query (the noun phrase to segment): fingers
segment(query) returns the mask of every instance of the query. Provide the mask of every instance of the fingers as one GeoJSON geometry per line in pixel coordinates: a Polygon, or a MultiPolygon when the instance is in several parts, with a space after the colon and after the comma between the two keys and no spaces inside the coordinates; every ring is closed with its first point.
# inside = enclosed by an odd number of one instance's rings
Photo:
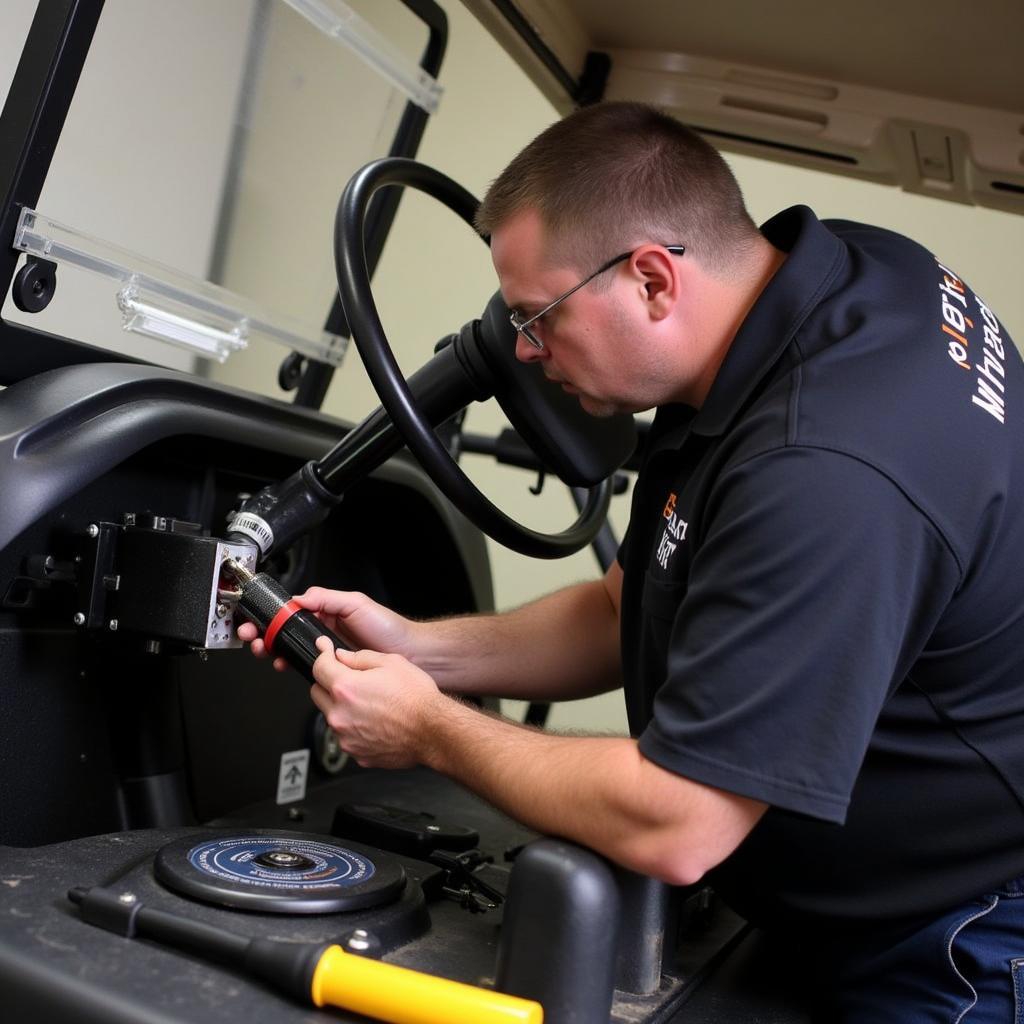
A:
{"type": "Polygon", "coordinates": [[[335,674],[333,670],[335,663],[334,646],[329,637],[320,636],[314,641],[319,654],[312,666],[312,672],[315,682],[330,692],[332,680],[335,674]]]}
{"type": "Polygon", "coordinates": [[[310,695],[313,702],[323,714],[329,725],[331,725],[331,714],[333,707],[333,702],[331,696],[319,685],[315,684],[310,687],[310,695]]]}
{"type": "Polygon", "coordinates": [[[394,660],[394,656],[371,650],[346,650],[338,648],[335,653],[335,659],[342,664],[349,668],[361,671],[381,667],[390,660],[394,660]]]}
{"type": "Polygon", "coordinates": [[[370,650],[351,651],[343,648],[335,648],[329,637],[321,636],[316,639],[315,644],[320,653],[313,667],[314,678],[325,688],[330,689],[332,681],[338,677],[337,665],[341,665],[346,669],[360,672],[381,667],[397,658],[396,656],[370,650]]]}
{"type": "MultiPolygon", "coordinates": [[[[242,640],[250,643],[250,651],[256,658],[264,659],[271,656],[267,649],[264,641],[259,635],[256,627],[251,623],[246,623],[238,627],[237,633],[242,640]]],[[[281,657],[275,657],[272,663],[274,669],[280,672],[286,671],[289,666],[285,659],[281,657]]]]}
{"type": "Polygon", "coordinates": [[[353,613],[360,605],[368,603],[369,599],[363,593],[331,590],[315,586],[310,588],[303,594],[295,596],[294,600],[303,608],[324,614],[343,618],[353,613]]]}
{"type": "Polygon", "coordinates": [[[245,642],[251,642],[259,637],[259,633],[255,624],[251,622],[245,622],[238,626],[237,632],[238,636],[245,642]]]}

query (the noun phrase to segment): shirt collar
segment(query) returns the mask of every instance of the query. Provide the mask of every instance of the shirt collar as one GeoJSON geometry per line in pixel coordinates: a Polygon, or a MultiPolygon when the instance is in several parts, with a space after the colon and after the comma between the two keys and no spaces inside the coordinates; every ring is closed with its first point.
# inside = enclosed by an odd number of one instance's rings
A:
{"type": "Polygon", "coordinates": [[[778,360],[806,318],[826,293],[846,258],[844,244],[822,224],[811,210],[804,206],[795,206],[778,214],[761,227],[762,235],[789,255],[761,293],[737,332],[702,407],[693,419],[689,428],[695,433],[711,436],[724,432],[753,390],[778,360]]]}

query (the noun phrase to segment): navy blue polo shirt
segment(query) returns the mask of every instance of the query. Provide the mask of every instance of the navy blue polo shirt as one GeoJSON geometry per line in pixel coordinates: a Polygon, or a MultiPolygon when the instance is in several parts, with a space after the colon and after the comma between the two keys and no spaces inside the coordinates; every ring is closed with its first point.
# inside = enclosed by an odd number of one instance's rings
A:
{"type": "Polygon", "coordinates": [[[645,757],[682,776],[772,805],[744,843],[712,876],[720,892],[755,921],[824,925],[904,921],[954,905],[1024,871],[1024,375],[1021,357],[994,314],[957,274],[916,243],[885,230],[844,221],[820,222],[802,206],[771,219],[762,232],[789,255],[745,319],[700,411],[666,406],[656,415],[620,558],[624,566],[622,644],[630,725],[645,757]]]}

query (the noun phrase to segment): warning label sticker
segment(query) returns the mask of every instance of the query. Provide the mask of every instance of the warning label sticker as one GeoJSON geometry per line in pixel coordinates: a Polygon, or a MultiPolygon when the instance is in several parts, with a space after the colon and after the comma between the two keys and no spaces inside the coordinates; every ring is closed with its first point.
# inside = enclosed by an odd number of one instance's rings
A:
{"type": "Polygon", "coordinates": [[[281,757],[276,803],[283,804],[301,800],[305,797],[309,767],[310,753],[309,748],[295,751],[283,753],[281,757]]]}

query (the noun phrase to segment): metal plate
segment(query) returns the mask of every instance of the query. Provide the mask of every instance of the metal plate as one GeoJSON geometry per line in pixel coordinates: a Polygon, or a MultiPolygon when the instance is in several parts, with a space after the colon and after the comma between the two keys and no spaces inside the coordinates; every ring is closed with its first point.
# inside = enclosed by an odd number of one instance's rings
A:
{"type": "Polygon", "coordinates": [[[153,866],[158,881],[184,896],[219,905],[264,912],[303,914],[344,912],[383,904],[395,899],[405,885],[405,872],[401,865],[383,852],[338,845],[320,837],[273,831],[253,831],[233,836],[205,837],[186,837],[161,848],[153,866]]]}

